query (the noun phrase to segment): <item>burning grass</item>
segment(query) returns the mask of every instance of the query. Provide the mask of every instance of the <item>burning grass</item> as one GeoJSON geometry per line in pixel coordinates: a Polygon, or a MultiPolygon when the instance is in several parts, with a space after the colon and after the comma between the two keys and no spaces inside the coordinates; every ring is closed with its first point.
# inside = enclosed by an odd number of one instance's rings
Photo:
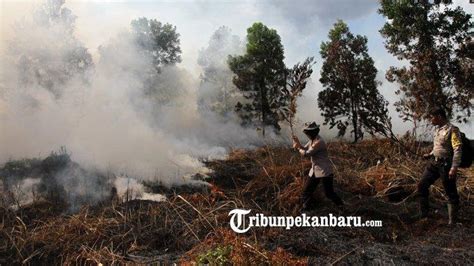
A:
{"type": "MultiPolygon", "coordinates": [[[[94,206],[84,206],[74,214],[66,212],[66,207],[47,200],[37,201],[13,211],[5,207],[0,209],[2,220],[0,231],[0,264],[24,263],[65,264],[141,264],[178,262],[184,264],[255,264],[360,263],[423,263],[446,261],[456,264],[473,263],[474,253],[468,248],[474,244],[472,237],[474,229],[470,222],[474,216],[473,204],[474,174],[473,168],[463,170],[458,183],[463,204],[462,217],[464,225],[452,228],[445,226],[444,194],[438,182],[432,189],[432,202],[436,212],[430,221],[413,221],[410,217],[416,213],[416,203],[413,195],[425,162],[384,140],[373,140],[355,144],[335,142],[329,144],[331,158],[336,167],[336,187],[346,203],[345,215],[362,216],[362,219],[383,220],[383,228],[297,228],[290,230],[279,228],[255,228],[240,236],[230,231],[228,212],[235,208],[249,209],[269,215],[296,215],[300,213],[299,199],[310,163],[286,147],[264,147],[253,150],[234,150],[227,159],[204,162],[212,171],[209,190],[167,190],[168,199],[163,202],[136,200],[121,202],[116,200],[104,201],[94,206]]],[[[341,212],[322,196],[319,188],[315,196],[320,203],[309,215],[324,215],[341,212]]]]}

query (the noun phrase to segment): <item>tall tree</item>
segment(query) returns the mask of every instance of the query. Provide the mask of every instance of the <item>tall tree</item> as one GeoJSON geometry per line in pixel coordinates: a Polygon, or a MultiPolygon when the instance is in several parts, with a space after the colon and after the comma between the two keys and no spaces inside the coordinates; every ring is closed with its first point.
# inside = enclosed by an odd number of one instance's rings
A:
{"type": "Polygon", "coordinates": [[[169,65],[181,62],[181,52],[179,35],[176,30],[176,27],[168,23],[164,24],[155,19],[148,19],[144,17],[131,21],[132,30],[135,35],[136,41],[142,51],[152,58],[155,69],[160,72],[160,68],[165,65],[169,65]]]}
{"type": "Polygon", "coordinates": [[[155,19],[148,19],[143,17],[132,21],[131,24],[133,37],[138,50],[143,58],[151,61],[150,66],[143,69],[137,69],[137,74],[140,76],[144,83],[143,91],[145,96],[149,98],[153,103],[159,106],[168,103],[174,98],[181,93],[182,88],[176,83],[169,84],[169,80],[166,76],[178,75],[179,70],[173,68],[175,64],[181,62],[181,52],[179,34],[174,26],[168,23],[164,24],[155,19]],[[161,75],[165,67],[168,75],[161,75]]]}
{"type": "Polygon", "coordinates": [[[385,45],[388,51],[399,59],[407,62],[406,66],[400,67],[391,67],[385,75],[390,82],[397,82],[400,86],[396,92],[402,98],[394,104],[403,120],[412,120],[415,124],[425,118],[428,109],[441,106],[459,122],[467,122],[473,109],[474,89],[473,84],[474,58],[468,47],[473,42],[471,37],[473,26],[472,15],[467,13],[460,7],[452,7],[450,1],[401,1],[382,0],[379,12],[388,19],[380,32],[386,40],[385,45]]]}
{"type": "Polygon", "coordinates": [[[205,111],[209,110],[226,117],[234,112],[235,105],[243,98],[240,92],[232,81],[233,73],[230,69],[227,60],[228,55],[235,54],[241,54],[244,49],[243,45],[239,37],[232,34],[230,28],[221,25],[214,33],[209,40],[209,45],[204,49],[200,50],[198,58],[198,64],[202,69],[202,73],[200,77],[201,81],[198,93],[198,102],[200,110],[205,111]]]}
{"type": "Polygon", "coordinates": [[[251,27],[247,29],[247,40],[246,51],[244,55],[236,56],[230,56],[228,61],[230,68],[235,74],[233,81],[236,86],[243,94],[248,101],[243,103],[239,102],[236,106],[236,111],[246,125],[257,124],[261,127],[262,134],[265,135],[265,126],[272,126],[277,132],[281,129],[278,122],[283,119],[279,116],[278,111],[282,106],[287,106],[289,99],[281,92],[286,83],[287,70],[284,63],[284,51],[280,37],[277,32],[261,23],[254,23],[251,27]]]}
{"type": "Polygon", "coordinates": [[[364,128],[370,133],[374,133],[373,129],[390,123],[387,108],[388,103],[379,92],[377,89],[378,83],[376,79],[377,70],[374,66],[374,60],[368,55],[367,41],[367,37],[359,35],[355,36],[350,32],[348,27],[343,21],[339,20],[329,32],[329,41],[322,43],[320,52],[323,62],[320,81],[323,85],[325,89],[318,94],[318,105],[325,119],[324,124],[329,124],[330,128],[337,127],[339,136],[344,136],[350,124],[352,128],[354,143],[363,138],[364,128]]]}

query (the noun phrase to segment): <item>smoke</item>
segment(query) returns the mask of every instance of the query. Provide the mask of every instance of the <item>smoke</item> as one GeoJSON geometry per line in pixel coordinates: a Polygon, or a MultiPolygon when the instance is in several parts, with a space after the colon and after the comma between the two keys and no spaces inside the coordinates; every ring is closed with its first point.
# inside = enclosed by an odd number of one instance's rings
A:
{"type": "MultiPolygon", "coordinates": [[[[152,61],[143,55],[134,42],[129,29],[124,29],[98,48],[99,53],[95,62],[90,61],[93,57],[74,34],[74,16],[71,11],[63,7],[61,1],[50,1],[55,14],[42,14],[41,24],[35,16],[21,20],[9,36],[2,36],[2,48],[1,55],[2,73],[0,83],[0,161],[45,155],[61,146],[65,146],[71,154],[72,159],[86,169],[97,169],[102,172],[123,173],[138,180],[155,180],[167,185],[190,182],[192,173],[204,173],[208,172],[199,159],[220,158],[226,155],[229,148],[248,147],[264,143],[259,134],[253,129],[243,129],[236,120],[224,120],[218,115],[211,112],[204,114],[198,111],[198,82],[185,70],[177,66],[164,67],[157,78],[153,93],[146,96],[143,92],[146,81],[143,72],[151,68],[152,61]]],[[[107,190],[100,190],[94,178],[84,173],[64,172],[55,177],[67,188],[76,188],[68,191],[72,198],[86,196],[95,201],[104,198],[107,190]]]]}
{"type": "Polygon", "coordinates": [[[127,200],[138,199],[156,201],[163,201],[167,199],[164,195],[158,194],[147,193],[144,185],[140,183],[135,179],[124,176],[120,176],[115,179],[114,186],[117,191],[117,195],[119,195],[122,199],[127,200]]]}
{"type": "Polygon", "coordinates": [[[40,183],[40,179],[31,178],[27,178],[15,184],[9,188],[9,194],[3,193],[2,197],[1,197],[4,205],[9,207],[9,205],[13,208],[17,208],[23,205],[30,204],[36,197],[38,187],[40,183]]]}
{"type": "Polygon", "coordinates": [[[231,31],[228,27],[222,26],[214,32],[210,39],[208,47],[199,51],[198,63],[203,70],[200,78],[201,82],[199,88],[199,103],[202,112],[210,111],[227,118],[233,115],[235,106],[239,101],[241,102],[245,99],[232,82],[233,74],[229,67],[227,62],[229,55],[238,55],[243,53],[244,49],[243,44],[238,36],[232,35],[231,31]]]}

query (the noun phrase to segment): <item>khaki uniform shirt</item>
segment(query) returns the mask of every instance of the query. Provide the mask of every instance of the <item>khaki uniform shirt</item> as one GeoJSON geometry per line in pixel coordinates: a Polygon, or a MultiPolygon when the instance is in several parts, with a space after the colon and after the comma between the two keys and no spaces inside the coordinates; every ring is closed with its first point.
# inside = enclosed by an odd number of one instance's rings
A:
{"type": "Polygon", "coordinates": [[[324,177],[333,174],[333,167],[328,155],[327,145],[323,139],[319,136],[312,141],[309,141],[303,148],[299,150],[302,155],[306,156],[311,158],[312,166],[310,170],[309,175],[318,178],[324,177]]]}
{"type": "Polygon", "coordinates": [[[435,158],[440,159],[445,159],[452,160],[452,167],[458,167],[461,162],[462,142],[460,132],[458,128],[448,123],[443,126],[436,128],[434,135],[433,145],[433,149],[431,153],[435,158]]]}

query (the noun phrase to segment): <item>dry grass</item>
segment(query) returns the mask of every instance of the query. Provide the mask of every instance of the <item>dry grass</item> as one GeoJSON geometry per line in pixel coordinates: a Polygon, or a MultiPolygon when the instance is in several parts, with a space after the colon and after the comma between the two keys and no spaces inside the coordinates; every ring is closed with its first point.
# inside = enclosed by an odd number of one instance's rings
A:
{"type": "MultiPolygon", "coordinates": [[[[473,261],[474,254],[463,247],[468,244],[474,244],[472,239],[473,227],[469,224],[452,233],[441,224],[446,218],[444,213],[438,213],[433,221],[427,223],[411,222],[403,216],[415,214],[413,194],[425,163],[412,155],[405,153],[398,147],[385,140],[373,140],[354,145],[340,142],[330,143],[329,147],[332,160],[336,167],[336,188],[343,196],[348,205],[345,215],[359,215],[366,219],[380,219],[385,222],[382,229],[364,228],[330,229],[255,229],[246,234],[237,235],[228,229],[228,212],[235,208],[243,208],[270,215],[297,215],[300,211],[299,199],[310,162],[285,147],[265,147],[252,150],[234,150],[227,159],[205,162],[214,172],[211,180],[212,186],[208,193],[192,193],[170,196],[166,202],[157,202],[133,200],[125,203],[107,202],[97,206],[83,207],[78,213],[67,215],[61,212],[61,207],[46,201],[37,202],[16,211],[0,208],[0,264],[142,264],[179,261],[184,264],[195,264],[207,254],[221,254],[226,262],[236,264],[294,264],[343,262],[348,263],[363,263],[364,259],[359,250],[365,248],[373,252],[372,257],[385,256],[381,262],[390,263],[405,255],[418,263],[427,263],[426,259],[442,256],[446,256],[443,250],[451,248],[461,249],[459,258],[453,255],[453,263],[473,261]],[[437,236],[428,239],[426,231],[437,231],[437,236]],[[422,243],[434,245],[431,251],[425,251],[422,243]],[[405,246],[411,246],[410,250],[403,251],[405,246]],[[399,254],[392,257],[382,254],[399,254]]],[[[472,201],[474,185],[474,172],[472,168],[464,170],[458,183],[461,197],[465,204],[464,219],[473,219],[472,201]]],[[[311,214],[324,215],[337,210],[318,193],[316,197],[322,204],[311,214]]],[[[440,206],[445,200],[441,188],[438,184],[432,188],[434,206],[440,206]]]]}

